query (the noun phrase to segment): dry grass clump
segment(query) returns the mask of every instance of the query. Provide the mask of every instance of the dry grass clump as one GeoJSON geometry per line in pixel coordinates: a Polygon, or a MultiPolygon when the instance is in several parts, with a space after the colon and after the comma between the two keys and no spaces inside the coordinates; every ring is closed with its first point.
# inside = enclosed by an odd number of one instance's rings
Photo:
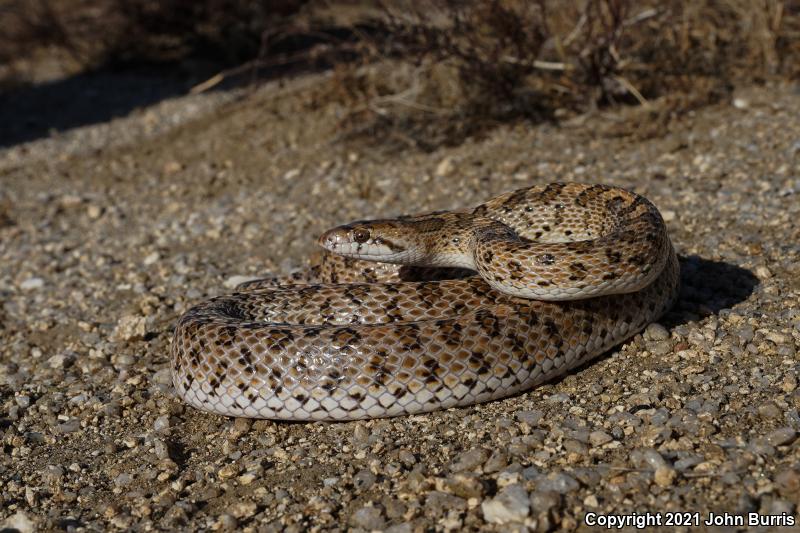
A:
{"type": "MultiPolygon", "coordinates": [[[[399,131],[414,144],[422,147],[455,142],[500,121],[526,119],[547,120],[612,104],[625,103],[654,107],[653,102],[672,109],[657,111],[661,126],[676,114],[725,97],[736,82],[757,82],[776,77],[796,78],[800,72],[800,4],[795,0],[586,0],[575,2],[552,0],[489,0],[481,2],[446,0],[425,3],[384,0],[383,19],[377,22],[386,30],[380,40],[373,37],[376,56],[398,60],[412,67],[405,84],[389,88],[384,72],[376,75],[368,69],[343,71],[339,81],[355,101],[367,102],[349,116],[356,132],[367,132],[373,139],[378,131],[399,131]]],[[[649,128],[650,134],[657,134],[660,128],[649,128]]]]}
{"type": "Polygon", "coordinates": [[[381,132],[423,149],[459,141],[494,124],[515,120],[551,120],[606,105],[633,104],[656,110],[657,124],[666,124],[674,115],[727,96],[735,83],[751,83],[779,77],[795,79],[800,75],[800,0],[437,0],[383,0],[379,3],[361,0],[0,0],[0,80],[14,79],[15,68],[32,58],[51,57],[66,72],[123,64],[205,61],[224,73],[200,88],[209,88],[226,74],[269,69],[272,77],[309,68],[336,66],[330,98],[344,99],[352,108],[341,127],[350,137],[382,138],[381,132]]]}

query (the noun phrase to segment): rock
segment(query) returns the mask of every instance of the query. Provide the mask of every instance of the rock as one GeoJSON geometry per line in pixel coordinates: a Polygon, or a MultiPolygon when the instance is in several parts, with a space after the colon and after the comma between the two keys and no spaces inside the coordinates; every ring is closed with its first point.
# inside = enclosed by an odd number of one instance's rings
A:
{"type": "Polygon", "coordinates": [[[781,471],[775,476],[774,483],[781,495],[787,498],[794,499],[796,502],[800,495],[800,470],[797,468],[788,468],[781,471]]]}
{"type": "Polygon", "coordinates": [[[548,491],[541,491],[537,490],[532,492],[529,498],[533,514],[541,519],[542,515],[548,514],[553,509],[559,508],[562,498],[559,493],[548,491]]]}
{"type": "Polygon", "coordinates": [[[15,401],[17,405],[21,408],[26,408],[30,406],[31,400],[30,396],[25,395],[15,396],[15,401]]]}
{"type": "Polygon", "coordinates": [[[488,450],[481,448],[473,448],[458,455],[450,467],[453,472],[458,472],[477,469],[479,466],[483,465],[489,456],[488,450]]]}
{"type": "Polygon", "coordinates": [[[592,446],[600,446],[607,443],[612,441],[614,437],[612,437],[603,431],[599,430],[589,433],[589,441],[592,446]]]}
{"type": "Polygon", "coordinates": [[[224,531],[232,531],[236,529],[238,525],[237,519],[233,516],[227,513],[222,513],[217,519],[213,527],[213,529],[224,531]]]}
{"type": "Polygon", "coordinates": [[[516,413],[516,418],[521,422],[533,427],[537,426],[544,415],[543,411],[537,410],[529,410],[525,411],[521,411],[516,413]]]}
{"type": "Polygon", "coordinates": [[[246,519],[252,517],[256,513],[257,509],[257,503],[250,501],[245,502],[238,502],[232,505],[228,510],[231,515],[238,519],[246,519]]]}
{"type": "Polygon", "coordinates": [[[432,491],[426,496],[425,503],[425,507],[427,514],[437,518],[446,515],[449,510],[454,509],[461,511],[466,510],[467,504],[463,498],[442,492],[438,491],[432,491]]]}
{"type": "Polygon", "coordinates": [[[448,175],[453,171],[454,167],[453,161],[452,157],[448,156],[441,160],[437,166],[435,170],[435,175],[438,177],[444,177],[448,175]]]}
{"type": "Polygon", "coordinates": [[[766,435],[765,439],[767,443],[773,446],[779,446],[788,444],[794,441],[797,433],[792,427],[783,427],[775,430],[766,435]]]}
{"type": "Polygon", "coordinates": [[[64,475],[64,468],[59,465],[48,465],[44,470],[42,474],[42,482],[54,486],[59,486],[64,475]]]}
{"type": "Polygon", "coordinates": [[[218,470],[217,475],[220,480],[224,480],[229,479],[238,475],[240,471],[239,465],[235,463],[231,463],[226,465],[225,465],[218,470]]]}
{"type": "Polygon", "coordinates": [[[492,473],[497,472],[501,470],[508,465],[508,457],[506,453],[502,450],[495,450],[489,458],[484,465],[484,473],[492,473]]]}
{"type": "Polygon", "coordinates": [[[783,417],[783,411],[776,406],[773,402],[766,402],[758,406],[758,411],[761,416],[765,418],[772,419],[778,419],[783,417]]]}
{"type": "Polygon", "coordinates": [[[398,460],[407,468],[409,468],[416,464],[416,458],[413,453],[406,449],[402,449],[398,451],[398,460]]]}
{"type": "Polygon", "coordinates": [[[773,274],[768,267],[762,265],[755,268],[755,272],[756,276],[761,280],[767,280],[773,277],[773,274]]]}
{"type": "Polygon", "coordinates": [[[663,325],[656,323],[652,323],[644,330],[643,336],[646,341],[664,341],[669,340],[670,336],[669,332],[663,325]]]}
{"type": "Polygon", "coordinates": [[[378,507],[363,507],[356,511],[350,518],[350,524],[356,527],[360,527],[369,531],[383,529],[385,524],[385,520],[382,515],[382,510],[378,507]]]}
{"type": "Polygon", "coordinates": [[[36,530],[36,525],[23,511],[17,511],[15,514],[11,515],[2,522],[2,526],[0,526],[0,530],[5,531],[16,531],[20,533],[34,533],[36,530]]]}
{"type": "Polygon", "coordinates": [[[552,491],[561,494],[565,494],[577,490],[580,485],[575,479],[568,475],[563,473],[552,473],[546,476],[542,476],[536,480],[536,491],[552,491]]]}
{"type": "Polygon", "coordinates": [[[155,432],[162,432],[169,429],[170,425],[169,415],[164,414],[156,418],[153,425],[155,432]]]}
{"type": "Polygon", "coordinates": [[[126,315],[120,318],[114,331],[112,336],[114,340],[125,341],[143,338],[146,333],[146,319],[144,316],[136,315],[126,315]]]}
{"type": "Polygon", "coordinates": [[[54,432],[58,434],[67,434],[76,432],[80,430],[81,428],[79,419],[73,419],[59,424],[54,428],[54,432]]]}
{"type": "Polygon", "coordinates": [[[672,468],[668,466],[661,466],[656,469],[654,473],[654,479],[655,483],[661,487],[668,487],[672,485],[674,480],[676,476],[676,471],[672,468]]]}
{"type": "Polygon", "coordinates": [[[367,490],[372,487],[376,480],[376,476],[368,469],[361,469],[353,478],[353,484],[356,490],[367,490]]]}
{"type": "Polygon", "coordinates": [[[161,258],[160,254],[157,252],[152,252],[143,259],[143,265],[146,266],[151,266],[159,261],[161,258]]]}
{"type": "Polygon", "coordinates": [[[134,478],[131,474],[127,473],[121,473],[115,477],[113,481],[115,486],[122,488],[127,486],[132,483],[134,478]]]}
{"type": "Polygon", "coordinates": [[[165,459],[169,459],[169,448],[165,441],[159,438],[155,438],[153,441],[154,449],[156,456],[161,460],[165,459]]]}
{"type": "Polygon", "coordinates": [[[20,283],[19,287],[23,290],[34,290],[42,288],[44,285],[44,279],[37,277],[32,277],[27,279],[20,283]]]}
{"type": "Polygon", "coordinates": [[[505,487],[495,498],[483,502],[481,507],[483,512],[484,518],[487,522],[497,524],[506,524],[514,522],[522,522],[528,516],[530,509],[530,501],[527,491],[521,486],[516,484],[505,487]]]}
{"type": "MultiPolygon", "coordinates": [[[[441,484],[441,488],[462,498],[468,499],[473,497],[477,498],[482,496],[484,492],[484,487],[480,480],[479,475],[471,472],[458,472],[443,480],[441,484]]],[[[440,486],[437,483],[437,488],[440,486]]]]}

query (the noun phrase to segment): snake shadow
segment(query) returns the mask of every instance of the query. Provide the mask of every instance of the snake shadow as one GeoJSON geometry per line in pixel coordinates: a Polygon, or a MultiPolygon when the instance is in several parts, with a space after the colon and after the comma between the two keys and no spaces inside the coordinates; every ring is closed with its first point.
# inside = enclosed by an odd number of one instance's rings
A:
{"type": "MultiPolygon", "coordinates": [[[[694,255],[679,257],[681,276],[681,284],[678,298],[672,308],[657,321],[669,330],[718,314],[749,298],[759,284],[759,280],[751,271],[731,263],[707,259],[694,255]]],[[[612,348],[601,356],[593,359],[570,371],[570,375],[580,372],[608,356],[619,347],[612,348]]],[[[563,380],[563,376],[548,382],[553,383],[563,380]]]]}
{"type": "Polygon", "coordinates": [[[678,299],[673,308],[658,321],[668,329],[717,314],[749,298],[759,284],[759,280],[751,271],[731,263],[706,259],[695,255],[679,257],[681,272],[681,286],[678,299]]]}

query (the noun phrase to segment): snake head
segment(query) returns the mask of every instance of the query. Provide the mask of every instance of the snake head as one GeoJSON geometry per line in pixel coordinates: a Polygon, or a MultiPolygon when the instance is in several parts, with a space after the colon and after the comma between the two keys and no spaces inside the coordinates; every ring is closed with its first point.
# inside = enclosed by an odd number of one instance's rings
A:
{"type": "Polygon", "coordinates": [[[329,229],[318,238],[318,244],[330,252],[353,258],[399,264],[418,264],[425,256],[425,248],[418,238],[414,238],[410,231],[397,221],[383,220],[374,220],[370,221],[359,221],[329,229]]]}

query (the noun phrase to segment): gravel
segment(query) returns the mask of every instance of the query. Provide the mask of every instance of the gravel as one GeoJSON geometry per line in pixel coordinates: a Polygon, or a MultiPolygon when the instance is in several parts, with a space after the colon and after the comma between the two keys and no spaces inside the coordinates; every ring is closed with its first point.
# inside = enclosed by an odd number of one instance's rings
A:
{"type": "Polygon", "coordinates": [[[324,75],[261,88],[247,97],[227,92],[171,99],[105,122],[0,150],[0,488],[0,527],[20,530],[199,529],[261,531],[368,530],[550,530],[582,527],[586,513],[618,514],[675,509],[701,513],[796,513],[800,489],[798,351],[800,340],[800,90],[783,84],[739,89],[736,94],[747,106],[727,102],[674,117],[663,135],[642,139],[634,126],[668,103],[655,101],[652,108],[608,110],[552,124],[499,126],[456,147],[399,151],[342,139],[340,119],[344,109],[330,94],[324,75]],[[226,292],[233,284],[270,272],[285,273],[302,266],[319,231],[347,220],[473,205],[509,189],[555,180],[602,181],[635,189],[651,198],[664,212],[682,263],[682,294],[673,311],[604,357],[555,382],[503,401],[420,416],[336,424],[297,424],[227,419],[198,412],[173,397],[168,368],[170,335],[177,316],[197,300],[226,292]]]}

